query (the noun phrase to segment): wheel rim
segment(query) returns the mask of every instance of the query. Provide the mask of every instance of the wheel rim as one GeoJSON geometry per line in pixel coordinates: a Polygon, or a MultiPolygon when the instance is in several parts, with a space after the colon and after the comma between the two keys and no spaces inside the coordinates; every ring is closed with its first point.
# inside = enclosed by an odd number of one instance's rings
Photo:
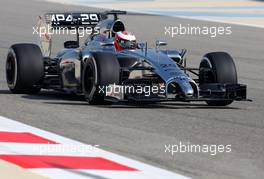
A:
{"type": "Polygon", "coordinates": [[[84,81],[85,79],[84,89],[85,87],[85,92],[90,95],[94,87],[95,81],[95,70],[93,64],[89,63],[88,63],[85,70],[84,81]]]}
{"type": "Polygon", "coordinates": [[[14,56],[9,56],[8,60],[7,58],[6,67],[6,76],[7,82],[9,86],[9,87],[13,88],[15,86],[17,75],[17,67],[16,60],[14,56]]]}
{"type": "Polygon", "coordinates": [[[214,83],[215,81],[215,76],[213,72],[212,65],[210,63],[209,59],[204,57],[204,59],[202,61],[202,66],[200,63],[199,75],[200,73],[199,78],[199,80],[200,84],[209,83],[214,83]]]}

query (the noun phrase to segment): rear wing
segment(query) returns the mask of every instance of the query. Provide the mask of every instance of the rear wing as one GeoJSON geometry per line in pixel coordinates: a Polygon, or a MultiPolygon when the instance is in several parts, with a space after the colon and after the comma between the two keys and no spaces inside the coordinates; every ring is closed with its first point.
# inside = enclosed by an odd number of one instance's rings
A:
{"type": "Polygon", "coordinates": [[[113,19],[116,20],[118,19],[118,15],[122,15],[126,14],[126,11],[112,10],[113,11],[95,12],[63,12],[65,13],[59,12],[50,12],[43,15],[45,16],[38,16],[38,21],[33,33],[37,30],[40,38],[39,41],[39,45],[41,49],[44,56],[50,56],[51,54],[52,39],[51,37],[53,34],[46,33],[49,32],[51,27],[51,29],[55,29],[57,31],[63,31],[64,35],[64,31],[68,29],[72,29],[76,30],[76,41],[79,47],[79,39],[80,37],[79,30],[91,27],[94,32],[94,27],[100,22],[109,18],[109,16],[113,16],[113,19]]]}
{"type": "Polygon", "coordinates": [[[46,23],[50,25],[54,28],[66,27],[67,28],[75,28],[91,26],[95,26],[100,22],[101,18],[99,14],[95,13],[46,13],[45,16],[46,23]]]}
{"type": "Polygon", "coordinates": [[[114,19],[116,20],[118,17],[118,15],[125,14],[126,14],[126,11],[121,11],[113,10],[111,11],[107,11],[99,13],[88,12],[76,12],[56,13],[49,13],[45,14],[45,19],[47,24],[49,24],[54,28],[61,28],[59,27],[68,28],[74,28],[87,27],[91,26],[92,27],[96,26],[99,22],[108,18],[110,16],[108,15],[113,15],[114,19]]]}

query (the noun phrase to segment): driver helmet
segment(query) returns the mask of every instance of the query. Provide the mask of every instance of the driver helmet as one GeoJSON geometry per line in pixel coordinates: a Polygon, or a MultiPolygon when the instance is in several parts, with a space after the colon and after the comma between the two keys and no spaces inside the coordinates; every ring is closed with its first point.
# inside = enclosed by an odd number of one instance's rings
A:
{"type": "Polygon", "coordinates": [[[117,51],[121,51],[125,49],[135,49],[136,47],[136,39],[135,35],[130,32],[126,31],[120,31],[115,34],[115,42],[114,44],[117,51]]]}

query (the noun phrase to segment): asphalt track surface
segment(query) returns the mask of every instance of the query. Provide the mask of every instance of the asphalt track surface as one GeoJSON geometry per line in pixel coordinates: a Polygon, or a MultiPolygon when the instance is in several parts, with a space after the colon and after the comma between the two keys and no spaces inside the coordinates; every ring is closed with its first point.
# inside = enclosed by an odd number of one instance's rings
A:
{"type": "MultiPolygon", "coordinates": [[[[80,97],[65,95],[45,90],[38,95],[13,95],[8,91],[5,80],[5,60],[8,49],[11,44],[21,42],[33,42],[37,39],[32,34],[32,27],[36,21],[36,16],[51,10],[71,11],[78,10],[91,10],[88,8],[62,5],[26,0],[28,1],[1,0],[0,13],[0,20],[1,24],[0,35],[0,115],[49,131],[90,144],[98,144],[103,149],[172,171],[194,178],[235,178],[239,179],[246,178],[264,178],[264,102],[264,82],[263,78],[264,64],[264,29],[232,25],[232,35],[213,38],[206,36],[199,36],[189,35],[172,38],[164,35],[164,26],[182,24],[215,26],[220,24],[194,20],[154,16],[133,16],[123,17],[127,24],[130,31],[134,31],[138,39],[146,40],[153,43],[155,39],[161,38],[168,41],[169,47],[184,48],[189,49],[188,66],[198,66],[202,55],[211,51],[228,51],[234,58],[238,70],[239,82],[248,84],[248,96],[254,102],[236,102],[228,107],[213,108],[207,106],[203,103],[175,103],[148,105],[138,105],[120,104],[109,106],[90,106],[80,97]],[[166,144],[177,144],[181,141],[196,144],[217,144],[232,145],[232,153],[221,153],[213,156],[208,153],[178,153],[172,156],[164,152],[166,144]]],[[[57,49],[62,48],[62,40],[55,43],[57,49]]]]}

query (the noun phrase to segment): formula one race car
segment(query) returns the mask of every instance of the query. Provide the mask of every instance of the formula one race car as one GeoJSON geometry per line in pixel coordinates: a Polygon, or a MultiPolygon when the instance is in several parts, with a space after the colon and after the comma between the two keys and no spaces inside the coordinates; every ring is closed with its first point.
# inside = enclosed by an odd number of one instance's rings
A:
{"type": "Polygon", "coordinates": [[[79,33],[77,33],[77,41],[64,41],[64,48],[58,52],[57,56],[53,58],[43,55],[43,49],[41,45],[29,44],[15,44],[11,46],[7,56],[6,67],[6,78],[9,89],[14,93],[37,93],[42,89],[51,89],[83,95],[90,104],[101,104],[106,102],[127,101],[141,102],[180,101],[188,102],[193,101],[205,101],[208,105],[219,106],[223,106],[231,104],[235,100],[240,101],[247,100],[246,93],[246,85],[238,84],[236,67],[231,56],[224,52],[216,52],[208,53],[202,58],[199,68],[190,68],[186,67],[185,58],[186,50],[162,50],[161,47],[167,44],[162,41],[156,41],[156,48],[148,48],[148,43],[137,43],[135,37],[132,33],[127,32],[124,23],[118,17],[118,15],[127,13],[123,11],[108,11],[100,13],[48,13],[45,17],[45,22],[51,25],[53,29],[65,28],[78,30],[82,27],[93,27],[93,31],[82,46],[79,46],[79,33]],[[196,78],[191,78],[191,76],[196,76],[196,78]]]}

